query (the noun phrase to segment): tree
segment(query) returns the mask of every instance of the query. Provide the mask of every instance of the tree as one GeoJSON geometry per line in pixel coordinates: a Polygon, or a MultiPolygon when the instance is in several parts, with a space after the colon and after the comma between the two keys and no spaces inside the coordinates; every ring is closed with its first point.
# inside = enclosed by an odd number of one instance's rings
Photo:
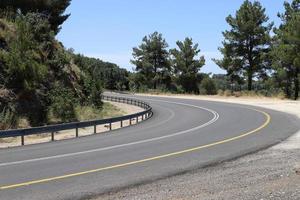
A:
{"type": "Polygon", "coordinates": [[[276,35],[274,36],[274,40],[271,54],[273,59],[273,68],[275,72],[275,77],[280,84],[279,85],[284,87],[286,96],[289,98],[292,96],[292,91],[294,91],[293,98],[297,99],[299,95],[299,90],[300,56],[300,0],[294,0],[291,4],[287,2],[284,3],[285,13],[277,15],[281,18],[282,22],[279,28],[275,30],[276,35]]]}
{"type": "Polygon", "coordinates": [[[134,47],[132,55],[134,59],[130,61],[136,66],[137,72],[142,74],[146,78],[147,82],[151,84],[153,89],[157,89],[157,85],[160,83],[164,83],[164,76],[166,71],[170,69],[168,58],[169,54],[167,49],[168,45],[167,43],[160,33],[155,32],[147,36],[145,36],[142,41],[142,44],[138,47],[134,47]]]}
{"type": "Polygon", "coordinates": [[[201,57],[197,59],[198,54],[200,53],[200,49],[198,49],[198,44],[193,44],[193,42],[191,38],[186,38],[183,42],[179,41],[176,43],[179,49],[171,49],[170,52],[172,56],[172,64],[174,71],[176,77],[177,77],[179,84],[183,87],[186,92],[192,92],[199,93],[198,88],[199,78],[198,74],[201,68],[205,65],[205,61],[204,56],[201,56],[201,57]]]}
{"type": "Polygon", "coordinates": [[[35,90],[39,85],[41,83],[47,72],[47,68],[42,62],[42,55],[41,50],[39,47],[39,43],[34,39],[35,35],[33,32],[35,26],[28,21],[34,16],[30,15],[25,16],[21,15],[16,18],[16,37],[11,40],[10,46],[9,53],[5,54],[4,58],[5,64],[5,70],[7,78],[6,85],[10,88],[14,88],[15,92],[24,91],[26,92],[35,90]]]}
{"type": "MultiPolygon", "coordinates": [[[[224,51],[220,53],[224,53],[226,51],[225,55],[225,59],[229,58],[233,61],[241,64],[242,72],[246,75],[248,83],[248,90],[252,90],[252,81],[254,77],[266,76],[266,69],[268,68],[268,64],[266,56],[270,49],[270,37],[269,33],[272,28],[273,24],[266,24],[269,19],[265,14],[265,10],[258,1],[254,1],[253,3],[248,0],[246,0],[241,6],[234,17],[230,15],[226,18],[227,23],[232,27],[229,31],[222,32],[225,39],[223,42],[223,47],[224,51]]],[[[241,70],[238,66],[237,71],[241,70]]]]}
{"type": "MultiPolygon", "coordinates": [[[[89,75],[88,77],[94,81],[97,82],[97,85],[101,83],[102,86],[107,89],[112,90],[129,90],[129,72],[125,69],[120,68],[118,65],[100,60],[100,59],[86,57],[82,55],[78,54],[77,55],[72,52],[70,52],[73,58],[75,64],[79,66],[82,71],[89,75]]],[[[87,82],[91,82],[88,79],[87,82]]]]}
{"type": "Polygon", "coordinates": [[[17,14],[19,10],[24,15],[31,12],[35,12],[40,13],[48,17],[49,22],[53,31],[58,34],[60,27],[63,23],[70,15],[71,14],[67,14],[65,15],[64,13],[66,9],[70,4],[72,0],[6,0],[0,2],[0,9],[3,10],[7,10],[11,9],[12,10],[17,14]]]}
{"type": "Polygon", "coordinates": [[[231,48],[228,47],[230,46],[225,45],[224,48],[219,48],[220,52],[224,55],[223,59],[217,60],[219,59],[213,59],[213,60],[219,67],[223,69],[227,72],[226,76],[230,83],[231,92],[233,92],[234,88],[233,86],[237,83],[237,84],[241,84],[242,82],[242,77],[241,79],[242,73],[242,60],[240,59],[234,58],[232,55],[231,48]]]}

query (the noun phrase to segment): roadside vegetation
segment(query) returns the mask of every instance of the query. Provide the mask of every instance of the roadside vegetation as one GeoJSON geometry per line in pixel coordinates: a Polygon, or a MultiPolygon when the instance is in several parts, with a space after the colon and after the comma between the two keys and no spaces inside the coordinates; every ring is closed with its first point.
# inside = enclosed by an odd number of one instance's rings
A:
{"type": "Polygon", "coordinates": [[[94,118],[100,118],[108,115],[107,112],[116,113],[116,108],[108,103],[103,105],[101,98],[103,88],[114,89],[118,87],[126,89],[127,71],[119,68],[117,65],[75,54],[72,50],[67,50],[55,37],[60,30],[63,23],[68,18],[69,14],[64,14],[65,10],[70,5],[70,0],[61,0],[53,1],[41,0],[37,1],[33,0],[1,1],[0,6],[0,129],[8,129],[12,128],[34,126],[75,121],[94,118]]]}
{"type": "Polygon", "coordinates": [[[0,129],[8,129],[23,126],[36,126],[54,123],[62,123],[100,117],[106,109],[100,97],[104,89],[112,90],[153,93],[199,94],[206,95],[239,96],[264,96],[295,99],[299,98],[300,64],[300,0],[284,3],[285,12],[277,14],[282,23],[276,28],[266,14],[265,10],[259,1],[252,1],[246,0],[236,12],[225,19],[230,28],[223,32],[224,40],[220,48],[223,58],[213,60],[219,67],[225,70],[227,74],[210,74],[202,73],[201,69],[205,64],[205,59],[197,42],[188,37],[177,40],[175,48],[169,48],[167,41],[160,32],[154,32],[144,37],[139,45],[133,48],[131,63],[135,66],[133,73],[123,69],[115,64],[78,54],[72,49],[67,49],[55,37],[71,14],[65,14],[65,10],[70,4],[72,0],[58,0],[54,1],[42,0],[12,0],[0,2],[0,129]],[[86,113],[87,117],[83,117],[81,113],[86,113]]]}

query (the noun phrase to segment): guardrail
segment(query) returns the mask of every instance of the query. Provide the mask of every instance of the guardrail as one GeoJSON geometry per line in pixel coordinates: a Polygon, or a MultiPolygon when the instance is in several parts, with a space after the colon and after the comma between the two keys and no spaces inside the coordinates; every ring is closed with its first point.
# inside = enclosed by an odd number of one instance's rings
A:
{"type": "Polygon", "coordinates": [[[51,133],[51,141],[55,141],[55,132],[67,130],[75,129],[75,137],[79,137],[78,130],[79,128],[94,127],[94,135],[97,129],[96,129],[98,125],[108,125],[110,131],[112,128],[112,123],[120,122],[120,127],[123,128],[123,121],[129,120],[129,125],[132,125],[132,120],[135,119],[138,124],[141,117],[141,121],[145,120],[149,118],[153,115],[152,111],[152,107],[147,103],[139,100],[128,98],[113,96],[102,95],[102,99],[104,100],[134,105],[142,108],[146,110],[136,113],[119,117],[105,119],[85,121],[81,122],[77,122],[67,123],[52,125],[23,129],[19,129],[9,130],[0,131],[0,138],[21,137],[21,145],[23,146],[25,143],[25,136],[32,135],[47,133],[51,133]]]}

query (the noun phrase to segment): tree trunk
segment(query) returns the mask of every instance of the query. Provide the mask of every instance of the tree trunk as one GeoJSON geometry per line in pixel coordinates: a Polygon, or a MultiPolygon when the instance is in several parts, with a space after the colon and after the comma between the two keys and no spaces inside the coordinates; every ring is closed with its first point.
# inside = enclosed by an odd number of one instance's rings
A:
{"type": "Polygon", "coordinates": [[[233,77],[231,77],[230,84],[231,91],[231,95],[233,95],[233,85],[234,81],[233,77]]]}
{"type": "Polygon", "coordinates": [[[291,84],[289,82],[288,80],[285,86],[285,89],[286,97],[289,98],[291,97],[290,88],[291,84]]]}
{"type": "Polygon", "coordinates": [[[253,74],[252,76],[252,70],[249,70],[248,73],[248,91],[251,91],[252,89],[252,78],[253,74]]]}
{"type": "Polygon", "coordinates": [[[285,88],[286,97],[289,98],[291,98],[291,90],[290,90],[292,87],[291,80],[292,82],[291,77],[289,72],[287,72],[287,78],[285,88]]]}
{"type": "Polygon", "coordinates": [[[298,70],[296,70],[296,73],[294,79],[295,90],[294,99],[297,100],[299,96],[299,80],[298,73],[299,75],[298,70]]]}
{"type": "Polygon", "coordinates": [[[153,89],[156,90],[157,88],[157,76],[156,78],[157,72],[157,68],[155,63],[154,70],[154,80],[153,89]]]}

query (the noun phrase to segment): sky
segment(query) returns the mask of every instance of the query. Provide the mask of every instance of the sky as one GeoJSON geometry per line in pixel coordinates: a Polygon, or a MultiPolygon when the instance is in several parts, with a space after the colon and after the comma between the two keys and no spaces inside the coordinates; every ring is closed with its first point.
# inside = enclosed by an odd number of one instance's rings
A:
{"type": "MultiPolygon", "coordinates": [[[[68,8],[66,12],[71,14],[68,20],[64,23],[60,32],[56,37],[64,44],[66,48],[73,48],[76,53],[80,53],[90,57],[94,57],[117,64],[121,67],[131,70],[135,67],[129,62],[132,57],[132,48],[138,46],[141,42],[143,37],[157,31],[163,34],[170,48],[176,48],[176,41],[183,40],[187,37],[191,37],[195,43],[198,43],[201,50],[200,55],[204,55],[206,60],[206,64],[200,71],[207,73],[225,73],[210,59],[215,58],[222,58],[217,48],[221,46],[223,37],[221,32],[229,28],[225,19],[231,13],[233,16],[244,0],[138,0],[72,0],[71,4],[68,8]]],[[[283,4],[284,0],[260,0],[261,4],[266,8],[266,13],[269,17],[270,21],[278,25],[280,22],[276,14],[283,11],[283,4]]]]}

